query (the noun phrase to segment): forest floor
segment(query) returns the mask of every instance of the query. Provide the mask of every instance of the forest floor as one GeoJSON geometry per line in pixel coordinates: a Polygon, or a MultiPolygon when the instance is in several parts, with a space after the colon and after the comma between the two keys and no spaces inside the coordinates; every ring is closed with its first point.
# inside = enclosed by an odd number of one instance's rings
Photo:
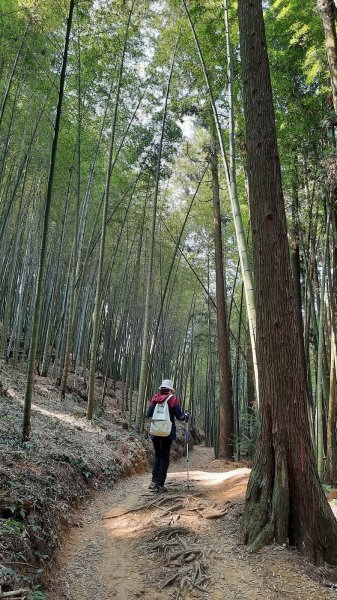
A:
{"type": "Polygon", "coordinates": [[[337,599],[337,590],[325,586],[336,577],[336,571],[314,568],[295,551],[273,545],[256,554],[250,554],[240,542],[240,525],[249,468],[215,459],[212,449],[196,445],[190,455],[190,486],[187,485],[185,458],[171,463],[166,494],[155,494],[147,489],[150,478],[149,474],[133,476],[118,483],[112,491],[108,491],[93,499],[85,511],[74,513],[78,526],[65,539],[59,558],[59,570],[52,586],[51,600],[86,600],[105,599],[126,600],[140,598],[151,600],[170,598],[189,600],[193,598],[216,600],[312,600],[337,599]]]}
{"type": "MultiPolygon", "coordinates": [[[[214,460],[213,450],[200,445],[194,447],[190,454],[190,487],[186,479],[186,460],[182,458],[184,433],[181,425],[178,442],[173,447],[166,494],[157,495],[148,490],[152,444],[129,429],[128,417],[121,409],[121,389],[109,382],[104,414],[89,424],[85,418],[85,396],[69,389],[65,400],[60,400],[60,391],[51,379],[36,377],[32,410],[32,435],[29,444],[21,446],[22,407],[26,374],[0,362],[0,599],[12,590],[21,589],[15,598],[31,600],[119,600],[172,598],[222,600],[262,599],[321,600],[337,598],[337,570],[313,567],[295,551],[273,545],[252,556],[240,542],[240,523],[249,471],[245,464],[214,460]]],[[[97,379],[96,397],[101,398],[102,381],[97,379]]]]}
{"type": "MultiPolygon", "coordinates": [[[[53,567],[60,545],[60,536],[72,523],[71,509],[75,506],[82,506],[85,500],[99,490],[112,487],[119,478],[147,470],[151,456],[151,443],[130,430],[128,415],[122,411],[121,389],[109,380],[103,415],[89,423],[86,419],[86,402],[83,378],[79,378],[80,393],[69,388],[65,399],[61,400],[60,389],[52,378],[35,377],[31,424],[31,437],[29,443],[21,444],[23,409],[26,375],[21,369],[14,369],[0,360],[0,595],[19,589],[29,590],[26,595],[28,600],[46,600],[43,592],[45,576],[53,567]]],[[[98,378],[96,384],[96,398],[98,404],[102,396],[102,380],[98,378]]],[[[177,446],[178,453],[182,454],[182,446],[177,446]]]]}

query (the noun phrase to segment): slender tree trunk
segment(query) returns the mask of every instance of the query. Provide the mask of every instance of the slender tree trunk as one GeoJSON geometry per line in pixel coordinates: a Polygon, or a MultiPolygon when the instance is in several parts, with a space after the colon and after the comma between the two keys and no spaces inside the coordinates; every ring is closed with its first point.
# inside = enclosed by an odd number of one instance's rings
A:
{"type": "MultiPolygon", "coordinates": [[[[200,186],[207,171],[207,166],[203,172],[196,186],[196,188],[191,200],[182,225],[179,234],[178,239],[174,241],[175,247],[168,272],[164,288],[161,295],[160,307],[154,334],[149,364],[149,369],[151,372],[154,356],[157,350],[158,334],[160,327],[166,299],[172,275],[177,256],[188,219],[199,191],[200,186]]],[[[165,336],[161,334],[160,338],[162,342],[162,347],[165,347],[165,336]]]]}
{"type": "MultiPolygon", "coordinates": [[[[215,388],[213,375],[214,371],[213,366],[213,355],[212,332],[212,315],[210,299],[210,295],[208,293],[207,313],[208,350],[206,378],[206,399],[207,403],[205,417],[206,415],[205,423],[206,445],[214,447],[215,456],[217,457],[218,453],[218,436],[215,436],[214,425],[216,418],[215,388]]],[[[210,266],[209,253],[208,256],[208,262],[207,275],[208,279],[207,284],[208,292],[210,287],[210,266]]]]}
{"type": "Polygon", "coordinates": [[[337,199],[334,193],[333,198],[333,253],[332,276],[332,281],[330,280],[331,324],[331,358],[330,379],[329,402],[327,433],[327,480],[329,484],[334,484],[336,480],[335,434],[336,404],[336,394],[337,354],[336,350],[337,346],[336,332],[337,326],[337,199]]]}
{"type": "Polygon", "coordinates": [[[138,396],[135,426],[139,431],[143,418],[145,397],[146,393],[146,385],[148,373],[148,368],[149,354],[148,350],[149,344],[149,338],[152,298],[153,270],[154,256],[155,238],[157,215],[157,205],[161,172],[161,164],[162,150],[168,103],[170,89],[178,41],[177,39],[175,46],[169,74],[164,103],[162,119],[161,132],[158,153],[156,175],[154,195],[152,211],[152,217],[149,254],[148,263],[146,292],[144,318],[142,349],[138,396]]]}
{"type": "Polygon", "coordinates": [[[252,549],[257,549],[274,540],[280,544],[290,542],[317,564],[327,563],[337,564],[337,523],[325,496],[318,477],[310,434],[307,406],[308,401],[305,375],[302,364],[287,235],[287,230],[276,133],[271,83],[261,0],[238,0],[244,107],[245,111],[248,171],[250,192],[257,317],[257,353],[259,368],[259,385],[261,405],[261,425],[257,448],[248,487],[242,528],[245,543],[252,549]]]}
{"type": "Polygon", "coordinates": [[[0,130],[1,128],[2,122],[6,105],[8,100],[11,87],[16,70],[17,66],[26,38],[29,29],[31,24],[29,19],[27,23],[24,34],[22,37],[21,43],[15,58],[12,68],[8,81],[3,97],[0,108],[0,130]]]}
{"type": "Polygon", "coordinates": [[[320,295],[320,310],[319,317],[318,340],[317,378],[316,390],[317,402],[316,410],[317,414],[317,434],[316,438],[317,448],[317,466],[318,474],[321,480],[323,479],[323,471],[324,465],[323,458],[324,452],[323,429],[323,413],[322,390],[323,366],[324,327],[325,313],[325,304],[324,299],[326,283],[326,275],[327,255],[329,243],[329,230],[330,220],[328,211],[324,244],[322,264],[322,277],[320,295]]]}
{"type": "MultiPolygon", "coordinates": [[[[247,349],[246,351],[247,355],[247,360],[246,362],[247,366],[247,370],[246,374],[247,382],[246,386],[247,392],[247,404],[248,426],[248,432],[249,438],[252,442],[254,435],[254,419],[256,419],[256,413],[254,410],[255,405],[254,400],[254,386],[253,369],[253,365],[251,349],[251,345],[248,346],[248,339],[246,343],[247,349]]],[[[252,457],[251,453],[250,455],[251,459],[252,457]]],[[[252,447],[252,444],[249,446],[252,447]]]]}
{"type": "Polygon", "coordinates": [[[44,344],[44,348],[41,367],[41,376],[47,377],[50,364],[52,348],[50,345],[52,334],[52,325],[54,318],[55,308],[57,305],[57,297],[59,285],[60,273],[60,266],[62,249],[64,244],[65,230],[65,225],[67,218],[69,207],[71,183],[72,179],[72,169],[69,178],[62,221],[60,238],[57,251],[57,260],[55,268],[55,272],[50,301],[50,305],[47,316],[48,320],[44,344]]]}
{"type": "Polygon", "coordinates": [[[105,250],[106,232],[111,179],[116,128],[123,71],[130,25],[134,4],[133,0],[128,17],[124,42],[118,78],[114,112],[112,126],[110,141],[109,157],[104,195],[102,222],[99,257],[97,276],[95,302],[93,316],[93,330],[91,344],[90,373],[89,378],[88,403],[87,410],[87,419],[91,420],[93,415],[94,401],[94,390],[96,366],[98,335],[99,318],[101,305],[101,292],[103,265],[105,250]]]}
{"type": "MultiPolygon", "coordinates": [[[[257,362],[255,358],[256,316],[256,310],[254,292],[253,278],[249,260],[247,244],[241,216],[241,211],[236,188],[235,169],[234,129],[233,92],[233,86],[232,75],[229,75],[229,98],[232,103],[230,120],[231,134],[230,138],[231,146],[231,168],[229,167],[224,144],[221,126],[211,85],[208,73],[198,38],[189,12],[187,6],[186,0],[181,0],[193,34],[210,98],[219,145],[224,168],[227,186],[230,198],[233,218],[240,260],[242,277],[244,284],[245,293],[251,342],[252,346],[255,380],[257,403],[259,402],[257,362]]],[[[227,59],[231,61],[230,45],[227,59]]],[[[227,38],[229,45],[229,35],[227,38]]],[[[229,69],[231,72],[231,65],[229,69]]]]}
{"type": "Polygon", "coordinates": [[[24,191],[25,187],[26,177],[25,177],[17,221],[15,227],[14,240],[11,265],[7,287],[7,293],[5,303],[5,309],[4,313],[1,343],[1,357],[8,360],[8,339],[10,336],[10,326],[12,310],[14,285],[16,282],[16,273],[19,248],[21,240],[22,229],[24,224],[21,222],[21,210],[24,191]]]}
{"type": "Polygon", "coordinates": [[[135,270],[133,300],[131,311],[131,321],[130,344],[130,351],[128,365],[127,375],[126,406],[128,402],[128,396],[130,393],[130,410],[129,414],[130,424],[133,413],[133,385],[135,366],[136,331],[137,325],[137,318],[136,318],[139,302],[139,290],[140,268],[140,262],[142,250],[145,218],[146,214],[147,194],[145,196],[144,208],[142,216],[142,220],[140,230],[139,239],[135,264],[135,270]]]}
{"type": "Polygon", "coordinates": [[[240,460],[241,433],[240,430],[240,416],[241,412],[240,401],[240,354],[241,336],[241,332],[243,321],[243,307],[244,289],[242,285],[241,288],[240,308],[238,316],[239,321],[238,328],[238,342],[236,347],[235,374],[236,385],[235,388],[235,399],[233,399],[235,408],[235,433],[236,441],[237,459],[240,460]]]}
{"type": "MultiPolygon", "coordinates": [[[[335,424],[336,400],[336,375],[337,365],[336,346],[337,342],[336,337],[337,309],[337,241],[336,237],[337,223],[337,206],[336,193],[334,190],[333,197],[334,202],[333,213],[333,268],[332,299],[333,307],[332,311],[331,348],[330,383],[327,434],[327,479],[329,483],[334,483],[336,470],[335,463],[335,442],[334,438],[335,424]]],[[[337,115],[337,47],[336,24],[335,20],[337,4],[336,0],[317,0],[317,5],[322,17],[326,48],[330,74],[332,97],[335,114],[337,115]]],[[[332,130],[333,142],[335,146],[335,123],[332,123],[332,130]]]]}
{"type": "Polygon", "coordinates": [[[218,344],[220,384],[219,395],[220,400],[219,407],[219,426],[218,457],[229,459],[233,459],[234,443],[234,426],[231,365],[230,343],[225,292],[222,234],[220,204],[220,195],[216,146],[214,135],[211,135],[211,151],[210,156],[211,166],[213,201],[214,226],[215,265],[216,279],[217,328],[218,332],[218,344]]]}
{"type": "Polygon", "coordinates": [[[77,121],[77,192],[75,214],[75,226],[72,261],[72,270],[70,286],[69,306],[68,313],[68,322],[66,334],[65,361],[63,373],[61,396],[64,400],[66,394],[68,374],[70,361],[70,354],[72,353],[73,345],[74,314],[76,283],[78,272],[78,253],[80,208],[81,192],[81,123],[82,119],[81,106],[81,69],[80,36],[78,31],[77,41],[78,53],[78,74],[77,121]]]}
{"type": "Polygon", "coordinates": [[[334,333],[332,329],[331,336],[331,359],[330,378],[329,401],[327,431],[327,450],[326,479],[329,484],[334,484],[335,480],[335,455],[334,446],[335,442],[334,437],[336,409],[336,378],[335,355],[335,342],[334,333]]]}
{"type": "Polygon", "coordinates": [[[294,170],[292,186],[292,217],[290,237],[290,247],[291,263],[295,289],[296,312],[298,323],[301,345],[303,365],[304,370],[306,371],[306,364],[304,344],[304,333],[302,311],[301,273],[301,269],[299,236],[299,228],[300,224],[299,215],[299,199],[298,164],[297,159],[294,166],[294,170]]]}
{"type": "Polygon", "coordinates": [[[39,329],[42,298],[42,290],[44,278],[46,253],[49,223],[49,218],[52,196],[57,150],[61,116],[65,82],[66,70],[72,20],[75,0],[70,0],[69,12],[68,16],[62,67],[60,77],[59,91],[55,122],[49,173],[43,228],[43,232],[36,292],[33,321],[33,327],[28,362],[28,368],[26,390],[25,394],[22,439],[24,441],[28,440],[30,435],[31,409],[35,365],[38,335],[39,329]]]}
{"type": "MultiPolygon", "coordinates": [[[[2,144],[3,148],[0,157],[0,185],[2,189],[3,173],[4,175],[6,161],[7,159],[10,142],[13,123],[16,122],[14,118],[16,111],[17,100],[19,95],[20,85],[20,81],[16,88],[14,99],[13,99],[11,112],[7,129],[6,139],[2,144]]],[[[1,216],[2,219],[2,213],[1,216]]]]}

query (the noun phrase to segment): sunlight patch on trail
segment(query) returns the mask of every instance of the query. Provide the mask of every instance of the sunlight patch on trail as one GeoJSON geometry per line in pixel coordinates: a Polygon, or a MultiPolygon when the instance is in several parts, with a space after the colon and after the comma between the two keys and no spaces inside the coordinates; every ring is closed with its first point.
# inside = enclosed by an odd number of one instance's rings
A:
{"type": "Polygon", "coordinates": [[[242,494],[242,487],[245,488],[250,471],[249,468],[241,467],[229,471],[217,472],[194,470],[189,471],[189,483],[186,479],[186,472],[177,471],[169,473],[166,483],[168,493],[159,495],[140,488],[127,504],[114,505],[112,512],[107,513],[105,517],[108,534],[112,539],[141,538],[144,534],[145,530],[153,528],[153,524],[171,526],[183,515],[184,523],[187,529],[195,527],[195,516],[205,509],[209,503],[208,518],[217,518],[223,516],[224,512],[223,502],[230,502],[235,495],[242,494]],[[231,500],[225,497],[229,492],[231,500]],[[212,496],[216,493],[216,503],[212,496]],[[136,502],[132,507],[132,500],[136,502]]]}
{"type": "MultiPolygon", "coordinates": [[[[250,468],[241,467],[230,471],[222,472],[211,472],[195,470],[190,470],[189,475],[190,481],[200,482],[203,486],[213,486],[218,485],[233,478],[244,475],[250,475],[250,468]]],[[[186,472],[182,472],[172,472],[168,474],[168,482],[166,483],[171,483],[171,480],[186,480],[186,472]]]]}
{"type": "Polygon", "coordinates": [[[108,521],[106,527],[111,537],[117,539],[124,539],[128,537],[139,537],[143,534],[144,530],[152,524],[152,518],[146,517],[143,512],[142,514],[138,514],[126,515],[122,515],[116,518],[112,521],[108,521]]]}

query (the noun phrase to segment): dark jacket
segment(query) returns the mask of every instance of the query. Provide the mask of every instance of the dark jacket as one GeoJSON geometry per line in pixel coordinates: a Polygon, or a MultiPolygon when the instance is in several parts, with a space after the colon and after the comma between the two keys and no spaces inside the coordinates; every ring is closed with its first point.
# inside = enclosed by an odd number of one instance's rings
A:
{"type": "MultiPolygon", "coordinates": [[[[182,413],[179,401],[176,395],[172,394],[174,395],[168,400],[168,404],[171,422],[172,422],[172,427],[171,432],[168,438],[172,440],[176,440],[176,433],[175,418],[180,420],[184,420],[184,414],[182,413]]],[[[161,403],[173,392],[165,393],[157,392],[151,399],[149,407],[148,406],[146,417],[152,417],[155,407],[157,403],[161,403]]],[[[156,436],[150,436],[153,437],[158,437],[156,436]]]]}

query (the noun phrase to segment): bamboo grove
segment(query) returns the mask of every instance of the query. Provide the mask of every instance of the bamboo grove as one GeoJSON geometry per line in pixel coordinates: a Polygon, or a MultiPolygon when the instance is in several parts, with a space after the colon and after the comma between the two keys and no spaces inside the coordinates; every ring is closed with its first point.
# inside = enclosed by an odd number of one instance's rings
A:
{"type": "MultiPolygon", "coordinates": [[[[116,0],[0,0],[0,345],[1,358],[28,372],[22,439],[29,439],[34,375],[51,376],[60,386],[60,403],[68,391],[75,389],[88,400],[87,419],[103,410],[108,378],[123,383],[123,410],[129,411],[130,425],[142,430],[145,404],[162,377],[172,377],[183,404],[192,411],[194,425],[205,430],[206,443],[215,446],[217,456],[253,456],[258,428],[259,384],[255,343],[257,326],[252,261],[245,136],[236,5],[225,0],[147,2],[116,0]],[[103,377],[103,397],[94,397],[95,376],[103,377]]],[[[331,482],[335,479],[335,447],[337,275],[337,225],[336,92],[337,58],[334,2],[272,1],[264,9],[288,227],[289,248],[296,291],[296,310],[310,402],[309,411],[319,476],[331,482]]]]}

